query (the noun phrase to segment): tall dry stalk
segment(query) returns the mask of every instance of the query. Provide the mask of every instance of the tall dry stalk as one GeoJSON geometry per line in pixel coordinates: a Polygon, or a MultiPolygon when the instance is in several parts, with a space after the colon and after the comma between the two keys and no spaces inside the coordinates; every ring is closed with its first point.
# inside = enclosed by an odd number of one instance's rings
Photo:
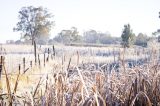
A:
{"type": "Polygon", "coordinates": [[[87,89],[87,87],[85,83],[81,73],[79,69],[76,67],[77,70],[80,77],[80,79],[83,85],[87,95],[87,97],[89,97],[89,93],[87,89]]]}
{"type": "Polygon", "coordinates": [[[9,99],[8,104],[9,102],[9,106],[12,106],[12,100],[11,89],[10,82],[8,78],[8,74],[6,70],[4,63],[3,65],[4,70],[5,74],[6,82],[7,87],[7,91],[9,99]]]}

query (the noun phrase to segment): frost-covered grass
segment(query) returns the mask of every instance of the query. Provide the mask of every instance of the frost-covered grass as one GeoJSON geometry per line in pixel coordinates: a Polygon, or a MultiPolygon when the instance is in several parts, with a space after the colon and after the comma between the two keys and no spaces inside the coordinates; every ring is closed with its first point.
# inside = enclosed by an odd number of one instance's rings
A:
{"type": "MultiPolygon", "coordinates": [[[[43,106],[51,105],[52,106],[80,106],[90,106],[91,104],[94,106],[125,105],[123,106],[134,105],[159,105],[160,101],[160,79],[160,69],[158,59],[158,49],[152,48],[140,49],[140,53],[134,52],[138,50],[134,48],[128,49],[124,55],[123,48],[115,47],[116,48],[111,47],[103,48],[75,47],[55,46],[55,50],[59,50],[56,56],[51,59],[51,54],[48,62],[46,62],[46,66],[44,68],[43,61],[43,53],[40,54],[41,65],[34,65],[34,54],[3,54],[6,58],[0,85],[1,91],[0,99],[1,105],[6,103],[12,105],[43,106]],[[100,55],[96,55],[97,51],[104,53],[109,51],[112,53],[113,49],[121,52],[119,55],[115,55],[115,61],[120,61],[119,73],[113,69],[110,73],[109,70],[104,70],[101,66],[97,69],[92,67],[90,63],[102,63],[106,64],[114,61],[114,55],[104,56],[100,55]],[[142,65],[131,68],[127,67],[126,63],[123,64],[123,55],[125,59],[136,59],[143,58],[151,56],[147,63],[145,63],[142,65]],[[30,68],[23,74],[23,57],[27,58],[26,59],[26,68],[30,68]],[[31,68],[29,62],[33,60],[33,65],[31,68]],[[21,64],[21,69],[19,73],[18,65],[21,64]],[[83,66],[83,64],[88,64],[88,67],[83,66]],[[149,54],[144,54],[149,50],[150,50],[149,54]]],[[[21,45],[13,46],[4,45],[3,47],[8,51],[12,52],[12,50],[21,52],[32,51],[33,49],[32,47],[27,45],[23,46],[21,45]]],[[[43,50],[46,46],[44,48],[42,47],[43,50]]],[[[47,59],[47,52],[46,57],[47,59]]]]}

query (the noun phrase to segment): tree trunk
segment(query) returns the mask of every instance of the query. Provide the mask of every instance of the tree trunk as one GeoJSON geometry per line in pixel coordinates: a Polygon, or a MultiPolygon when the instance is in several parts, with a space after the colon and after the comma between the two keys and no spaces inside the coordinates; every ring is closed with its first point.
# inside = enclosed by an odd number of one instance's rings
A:
{"type": "Polygon", "coordinates": [[[32,34],[32,45],[34,45],[34,38],[32,34]]]}
{"type": "Polygon", "coordinates": [[[37,63],[37,59],[36,46],[36,42],[34,40],[34,46],[33,44],[34,48],[34,52],[35,60],[35,65],[37,63]]]}

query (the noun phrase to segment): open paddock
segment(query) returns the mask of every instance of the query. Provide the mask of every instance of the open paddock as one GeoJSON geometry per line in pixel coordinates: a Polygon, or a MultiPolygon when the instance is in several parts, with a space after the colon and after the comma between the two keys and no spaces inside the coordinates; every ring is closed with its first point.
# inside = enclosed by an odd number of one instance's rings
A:
{"type": "Polygon", "coordinates": [[[0,90],[1,94],[0,105],[8,105],[10,104],[19,106],[23,105],[32,106],[37,106],[41,105],[44,106],[48,105],[61,106],[72,106],[76,105],[83,106],[88,106],[89,104],[102,106],[117,105],[129,106],[138,105],[159,105],[160,101],[160,87],[159,85],[160,81],[159,48],[141,48],[137,47],[129,48],[125,50],[119,46],[97,47],[78,47],[59,45],[54,45],[54,50],[52,45],[43,46],[37,45],[37,61],[35,64],[35,58],[33,46],[29,45],[1,45],[1,55],[5,58],[3,62],[1,62],[2,67],[1,71],[0,90]]]}

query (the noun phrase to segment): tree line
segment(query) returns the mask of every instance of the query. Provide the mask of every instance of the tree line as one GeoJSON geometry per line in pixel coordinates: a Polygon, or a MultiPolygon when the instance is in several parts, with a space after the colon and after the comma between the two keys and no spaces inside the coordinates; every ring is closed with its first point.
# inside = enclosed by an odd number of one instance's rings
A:
{"type": "Polygon", "coordinates": [[[74,27],[69,30],[63,30],[56,36],[51,40],[50,41],[49,43],[56,43],[56,42],[65,44],[68,43],[86,43],[103,44],[121,44],[125,47],[129,47],[133,45],[137,45],[145,47],[147,46],[147,43],[150,39],[146,34],[140,33],[136,36],[131,29],[129,24],[125,25],[124,24],[124,28],[121,37],[114,37],[108,32],[102,32],[94,30],[93,29],[83,32],[83,35],[80,35],[77,29],[77,28],[74,27]]]}
{"type": "Polygon", "coordinates": [[[149,40],[150,39],[146,34],[140,33],[136,36],[131,28],[131,25],[129,24],[124,25],[123,31],[122,32],[121,37],[114,37],[108,32],[102,32],[91,29],[82,33],[81,35],[76,27],[72,27],[68,29],[64,29],[57,34],[54,38],[50,39],[49,40],[50,34],[50,32],[54,25],[53,17],[54,17],[48,10],[48,9],[41,7],[36,7],[30,6],[28,7],[23,7],[20,9],[18,19],[19,17],[19,22],[17,22],[16,27],[13,28],[14,31],[18,31],[21,32],[21,40],[16,41],[17,44],[22,43],[22,39],[23,41],[23,43],[33,44],[35,42],[38,44],[49,44],[60,43],[64,44],[75,43],[85,43],[104,44],[120,44],[124,47],[129,47],[134,44],[137,45],[146,47],[149,40]]]}

